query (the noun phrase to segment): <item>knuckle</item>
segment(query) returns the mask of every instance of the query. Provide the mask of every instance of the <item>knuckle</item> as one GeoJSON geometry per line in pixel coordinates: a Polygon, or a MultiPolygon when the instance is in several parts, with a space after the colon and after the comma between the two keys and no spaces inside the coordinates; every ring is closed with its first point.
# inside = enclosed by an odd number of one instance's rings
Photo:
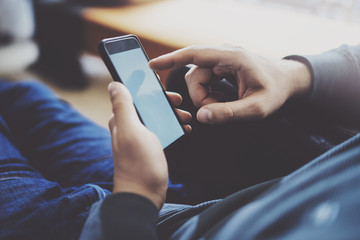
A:
{"type": "Polygon", "coordinates": [[[188,46],[182,49],[182,51],[185,55],[186,54],[192,55],[194,51],[197,51],[195,50],[199,48],[193,45],[189,45],[191,46],[188,46]]]}
{"type": "Polygon", "coordinates": [[[194,50],[199,49],[199,47],[194,45],[191,45],[186,47],[185,46],[185,50],[189,51],[193,51],[194,50]]]}
{"type": "Polygon", "coordinates": [[[261,102],[256,102],[252,107],[253,109],[253,113],[255,117],[256,115],[256,118],[261,120],[262,119],[266,118],[268,116],[268,112],[266,106],[261,102]]]}
{"type": "Polygon", "coordinates": [[[185,82],[188,83],[190,83],[191,79],[192,70],[191,72],[191,70],[186,73],[184,79],[185,77],[185,82]]]}
{"type": "Polygon", "coordinates": [[[194,97],[192,97],[192,101],[194,106],[197,108],[199,108],[203,106],[204,104],[196,98],[194,97]]]}
{"type": "Polygon", "coordinates": [[[108,126],[111,131],[113,127],[114,116],[113,118],[113,116],[109,119],[108,124],[108,126]]]}
{"type": "Polygon", "coordinates": [[[112,104],[112,109],[114,114],[115,114],[121,111],[122,107],[122,103],[120,102],[114,101],[112,104]]]}
{"type": "Polygon", "coordinates": [[[231,107],[226,105],[227,104],[223,104],[220,118],[225,121],[229,121],[234,120],[236,116],[234,111],[231,107]]]}

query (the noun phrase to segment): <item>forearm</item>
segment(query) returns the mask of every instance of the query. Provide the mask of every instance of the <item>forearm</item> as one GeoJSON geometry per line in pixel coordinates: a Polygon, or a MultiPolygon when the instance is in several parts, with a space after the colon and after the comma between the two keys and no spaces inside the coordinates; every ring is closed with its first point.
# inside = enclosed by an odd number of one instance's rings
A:
{"type": "Polygon", "coordinates": [[[290,56],[285,58],[303,62],[308,66],[311,72],[312,80],[312,88],[307,98],[311,104],[318,108],[329,112],[337,116],[341,116],[343,120],[350,120],[353,122],[359,122],[360,118],[360,49],[360,45],[352,47],[350,46],[344,45],[338,48],[319,55],[305,56],[290,56]]]}

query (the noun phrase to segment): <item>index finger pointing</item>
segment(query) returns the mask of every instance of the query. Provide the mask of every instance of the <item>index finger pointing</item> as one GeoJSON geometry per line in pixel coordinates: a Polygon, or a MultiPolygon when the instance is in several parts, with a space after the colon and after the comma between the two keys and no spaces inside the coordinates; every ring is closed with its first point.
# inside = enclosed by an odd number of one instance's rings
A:
{"type": "Polygon", "coordinates": [[[223,52],[218,49],[212,48],[198,47],[190,46],[158,57],[150,61],[149,64],[150,67],[155,70],[162,70],[174,67],[179,67],[184,66],[190,64],[194,64],[201,67],[207,67],[215,65],[220,61],[224,54],[223,52]]]}

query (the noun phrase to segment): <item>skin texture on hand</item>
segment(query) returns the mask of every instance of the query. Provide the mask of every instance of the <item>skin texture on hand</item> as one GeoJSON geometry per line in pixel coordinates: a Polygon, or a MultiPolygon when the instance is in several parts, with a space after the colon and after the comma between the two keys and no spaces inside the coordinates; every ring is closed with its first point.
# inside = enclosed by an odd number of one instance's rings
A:
{"type": "Polygon", "coordinates": [[[311,76],[309,71],[305,65],[299,62],[288,60],[268,59],[251,53],[239,47],[227,46],[216,48],[188,47],[159,57],[150,61],[149,66],[155,70],[162,70],[174,67],[180,67],[189,64],[196,65],[185,75],[185,80],[188,87],[190,96],[195,106],[200,108],[197,114],[197,118],[201,122],[210,124],[249,119],[255,120],[262,119],[277,111],[289,98],[300,97],[308,93],[311,87],[311,76]],[[221,96],[212,92],[210,86],[213,81],[217,81],[223,78],[229,79],[238,86],[238,100],[230,102],[221,102],[221,96]]]}
{"type": "MultiPolygon", "coordinates": [[[[116,82],[109,83],[108,89],[112,103],[113,115],[109,121],[109,128],[111,133],[114,165],[114,184],[113,193],[122,192],[128,192],[141,195],[149,199],[160,209],[164,202],[166,197],[168,174],[167,164],[164,153],[158,138],[143,125],[139,119],[129,92],[123,84],[116,82]]],[[[173,106],[177,106],[181,104],[183,98],[178,94],[169,92],[167,94],[173,106]]],[[[191,119],[190,113],[178,109],[174,109],[184,124],[188,123],[191,119]]],[[[188,132],[192,131],[190,125],[184,125],[184,129],[188,132]]]]}
{"type": "Polygon", "coordinates": [[[114,186],[113,193],[120,192],[129,192],[138,194],[148,198],[160,209],[165,200],[167,187],[168,173],[166,160],[160,143],[156,136],[148,130],[140,121],[135,110],[131,96],[127,89],[121,84],[117,82],[111,82],[108,88],[112,103],[113,115],[109,121],[109,128],[111,133],[114,164],[114,186]]]}

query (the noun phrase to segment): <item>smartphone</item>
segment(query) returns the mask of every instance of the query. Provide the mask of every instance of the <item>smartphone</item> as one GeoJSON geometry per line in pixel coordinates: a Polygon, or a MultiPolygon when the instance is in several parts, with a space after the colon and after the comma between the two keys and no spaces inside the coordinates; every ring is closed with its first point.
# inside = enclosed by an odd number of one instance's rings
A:
{"type": "Polygon", "coordinates": [[[181,123],[170,103],[157,75],[148,65],[149,60],[142,45],[136,35],[126,35],[124,36],[116,37],[102,40],[99,45],[99,51],[106,65],[114,80],[121,82],[127,87],[133,99],[139,117],[143,124],[159,138],[159,139],[164,150],[172,145],[184,136],[185,132],[181,123]]]}

